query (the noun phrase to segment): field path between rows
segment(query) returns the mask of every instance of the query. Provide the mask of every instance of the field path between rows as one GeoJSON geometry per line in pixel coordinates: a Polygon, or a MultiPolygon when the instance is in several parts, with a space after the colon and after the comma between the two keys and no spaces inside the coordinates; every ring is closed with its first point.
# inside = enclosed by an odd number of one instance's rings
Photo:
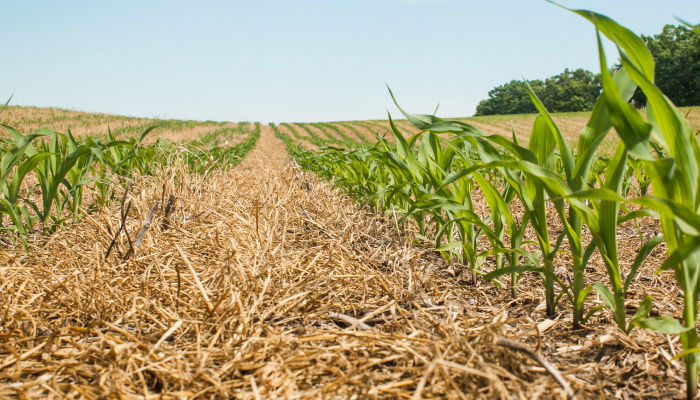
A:
{"type": "MultiPolygon", "coordinates": [[[[119,203],[85,218],[46,240],[36,240],[29,255],[16,251],[0,251],[0,302],[5,305],[0,322],[0,397],[49,398],[282,398],[557,398],[563,393],[552,378],[525,356],[495,344],[497,336],[520,338],[537,337],[542,314],[536,307],[542,300],[536,291],[525,292],[515,303],[488,283],[473,287],[429,248],[418,247],[396,230],[394,220],[376,217],[313,176],[299,170],[269,126],[263,126],[258,144],[235,169],[204,179],[183,173],[175,164],[158,177],[137,182],[126,199],[133,205],[126,226],[133,239],[153,205],[173,194],[176,200],[172,216],[167,221],[159,210],[135,255],[124,258],[129,243],[124,233],[105,261],[105,256],[120,222],[119,203]]],[[[587,396],[636,384],[629,373],[635,371],[637,359],[608,365],[593,360],[604,344],[585,345],[586,336],[569,335],[562,325],[564,345],[580,345],[575,354],[562,353],[556,361],[576,391],[587,396]],[[595,386],[598,375],[606,378],[595,386]]],[[[607,343],[619,343],[621,356],[636,355],[612,329],[607,343]]],[[[669,393],[658,382],[646,376],[646,390],[669,393]]]]}

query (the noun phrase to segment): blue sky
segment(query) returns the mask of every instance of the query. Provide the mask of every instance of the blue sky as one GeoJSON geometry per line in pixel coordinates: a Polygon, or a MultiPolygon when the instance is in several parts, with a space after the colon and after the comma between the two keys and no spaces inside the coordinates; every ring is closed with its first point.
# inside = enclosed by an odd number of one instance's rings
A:
{"type": "MultiPolygon", "coordinates": [[[[397,114],[383,83],[390,84],[403,107],[413,112],[429,113],[440,103],[438,116],[470,116],[490,88],[511,80],[543,78],[573,67],[598,71],[594,29],[586,20],[542,0],[482,1],[435,0],[157,1],[3,1],[3,30],[0,39],[3,60],[0,64],[0,99],[14,94],[13,104],[58,107],[88,111],[161,118],[268,121],[319,121],[384,118],[387,111],[397,114]]],[[[587,1],[561,0],[562,5],[593,10],[607,15],[638,33],[654,34],[677,17],[700,23],[700,0],[591,0],[587,1]]]]}

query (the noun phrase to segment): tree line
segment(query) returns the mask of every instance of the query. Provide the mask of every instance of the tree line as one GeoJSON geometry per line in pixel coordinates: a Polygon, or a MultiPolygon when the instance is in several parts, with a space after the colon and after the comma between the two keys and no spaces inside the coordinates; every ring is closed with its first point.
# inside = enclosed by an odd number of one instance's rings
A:
{"type": "MultiPolygon", "coordinates": [[[[655,79],[657,86],[678,106],[687,106],[700,105],[700,36],[684,26],[665,25],[661,33],[651,36],[641,36],[656,61],[655,79]]],[[[527,81],[550,112],[571,112],[591,110],[601,90],[599,75],[580,68],[575,70],[566,69],[560,74],[541,80],[531,80],[527,81]]],[[[528,94],[525,81],[513,80],[489,91],[487,99],[481,101],[477,106],[475,115],[516,114],[537,112],[528,94]]],[[[636,107],[645,107],[646,99],[641,91],[637,90],[631,101],[636,107]]]]}

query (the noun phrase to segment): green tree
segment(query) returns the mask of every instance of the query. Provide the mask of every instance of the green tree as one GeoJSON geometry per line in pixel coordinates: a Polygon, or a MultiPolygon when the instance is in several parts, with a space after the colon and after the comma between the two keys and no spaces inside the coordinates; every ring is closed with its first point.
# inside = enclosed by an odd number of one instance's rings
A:
{"type": "MultiPolygon", "coordinates": [[[[570,112],[591,110],[600,92],[600,81],[599,76],[589,71],[582,69],[571,70],[565,69],[562,73],[548,78],[544,81],[538,80],[527,81],[534,91],[548,109],[553,112],[570,112]]],[[[525,82],[514,80],[489,91],[489,98],[480,102],[477,107],[475,115],[513,114],[522,113],[533,113],[537,111],[529,96],[525,82]]]]}
{"type": "Polygon", "coordinates": [[[560,74],[546,79],[544,92],[540,99],[549,110],[555,112],[571,112],[592,110],[601,90],[600,79],[598,75],[586,70],[580,68],[573,71],[566,69],[560,74]]]}
{"type": "MultiPolygon", "coordinates": [[[[656,63],[655,76],[656,86],[677,106],[685,106],[700,105],[700,36],[685,26],[666,25],[660,34],[652,36],[642,36],[656,63]]],[[[646,105],[646,96],[638,89],[633,97],[633,103],[640,108],[646,105]]]]}
{"type": "MultiPolygon", "coordinates": [[[[514,80],[493,89],[488,92],[489,98],[480,102],[477,106],[475,115],[513,114],[528,113],[535,113],[536,109],[529,96],[526,85],[523,81],[514,80]]],[[[533,80],[528,82],[538,95],[542,95],[544,88],[544,82],[540,80],[533,80]]]]}

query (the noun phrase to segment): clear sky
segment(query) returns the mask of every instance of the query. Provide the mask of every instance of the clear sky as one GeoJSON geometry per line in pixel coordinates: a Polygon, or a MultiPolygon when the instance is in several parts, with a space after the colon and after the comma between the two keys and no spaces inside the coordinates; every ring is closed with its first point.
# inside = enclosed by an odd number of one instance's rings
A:
{"type": "MultiPolygon", "coordinates": [[[[413,112],[429,113],[440,103],[438,115],[447,117],[472,115],[478,102],[486,97],[489,89],[513,79],[540,79],[563,71],[581,67],[598,72],[594,29],[586,20],[542,0],[481,1],[457,0],[131,1],[2,1],[2,32],[0,36],[0,98],[6,99],[14,92],[13,104],[56,107],[145,117],[247,121],[318,121],[385,118],[387,109],[397,115],[383,83],[390,84],[403,106],[413,112]]],[[[678,16],[693,23],[700,23],[700,0],[560,0],[566,6],[593,10],[607,15],[638,33],[655,34],[678,16]]]]}

